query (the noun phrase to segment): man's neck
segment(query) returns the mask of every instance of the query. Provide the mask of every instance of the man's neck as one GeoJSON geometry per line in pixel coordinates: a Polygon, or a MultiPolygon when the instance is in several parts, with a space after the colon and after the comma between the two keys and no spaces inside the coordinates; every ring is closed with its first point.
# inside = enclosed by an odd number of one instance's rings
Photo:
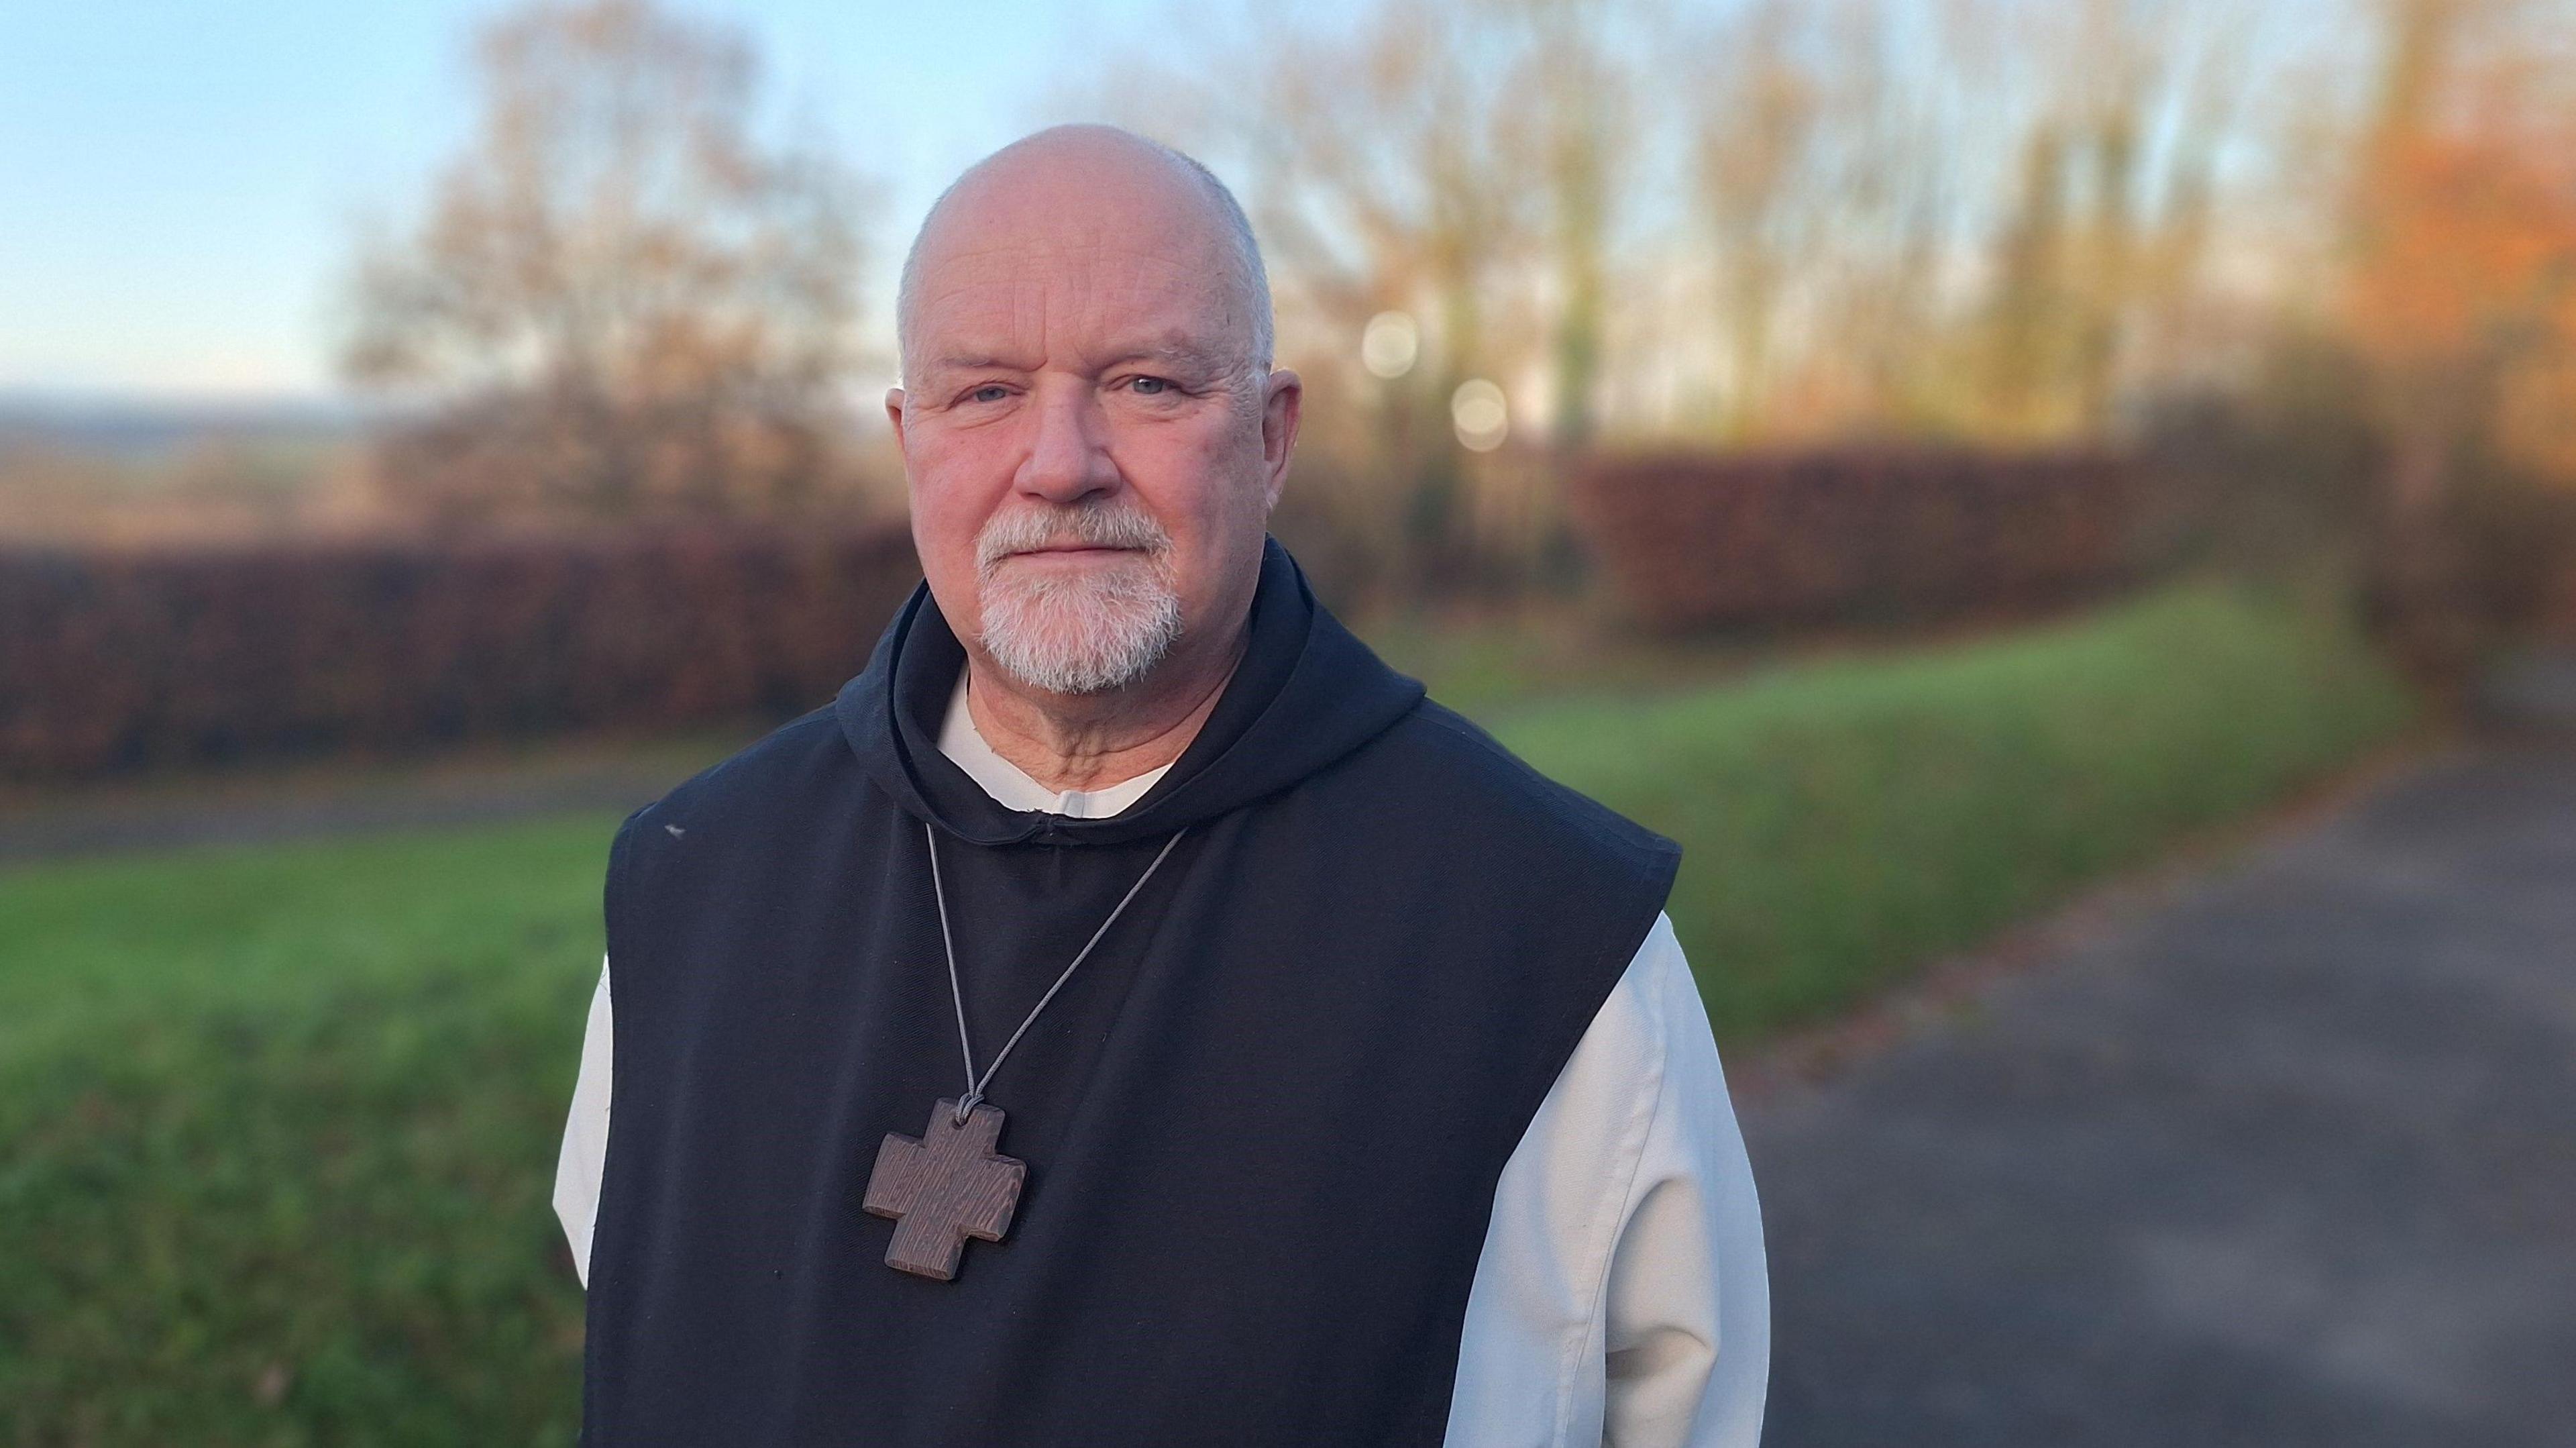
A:
{"type": "Polygon", "coordinates": [[[1131,688],[1090,695],[1066,695],[1031,689],[969,653],[968,711],[975,728],[994,752],[1052,791],[1097,791],[1177,760],[1211,715],[1247,645],[1249,628],[1240,623],[1225,647],[1212,651],[1177,652],[1131,688]]]}

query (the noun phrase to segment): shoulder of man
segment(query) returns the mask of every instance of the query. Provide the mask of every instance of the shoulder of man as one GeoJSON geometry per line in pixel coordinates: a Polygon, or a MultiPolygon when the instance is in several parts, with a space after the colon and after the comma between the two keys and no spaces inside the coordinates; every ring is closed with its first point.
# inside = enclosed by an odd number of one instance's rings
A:
{"type": "Polygon", "coordinates": [[[656,799],[629,814],[616,831],[611,850],[611,870],[631,851],[634,837],[659,822],[676,839],[691,826],[674,822],[672,816],[719,824],[731,810],[766,810],[783,792],[810,790],[824,771],[848,765],[848,753],[831,706],[825,705],[776,727],[767,734],[672,786],[656,799]]]}
{"type": "Polygon", "coordinates": [[[1682,850],[1676,842],[1537,770],[1473,721],[1427,697],[1360,751],[1354,763],[1402,782],[1410,806],[1416,811],[1450,818],[1459,830],[1493,831],[1593,857],[1609,867],[1669,886],[1682,850]]]}

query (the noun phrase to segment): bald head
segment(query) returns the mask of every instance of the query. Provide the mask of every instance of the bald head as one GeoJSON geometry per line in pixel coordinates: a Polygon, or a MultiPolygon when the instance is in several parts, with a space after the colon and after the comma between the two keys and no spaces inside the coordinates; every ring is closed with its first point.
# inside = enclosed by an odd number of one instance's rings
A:
{"type": "Polygon", "coordinates": [[[1259,379],[1272,363],[1273,315],[1265,268],[1247,217],[1229,190],[1203,164],[1172,148],[1110,125],[1066,125],[1040,131],[1003,148],[968,169],[933,203],[907,253],[899,284],[896,318],[901,365],[906,382],[917,377],[924,292],[936,290],[947,262],[1018,247],[1124,250],[1143,263],[1198,269],[1222,281],[1223,331],[1239,352],[1237,364],[1250,381],[1259,379]]]}

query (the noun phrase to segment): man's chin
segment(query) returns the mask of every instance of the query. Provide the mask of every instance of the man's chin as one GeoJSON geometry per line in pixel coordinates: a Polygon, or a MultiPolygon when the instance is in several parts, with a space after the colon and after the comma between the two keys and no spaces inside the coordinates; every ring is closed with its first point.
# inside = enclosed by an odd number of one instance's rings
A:
{"type": "Polygon", "coordinates": [[[1080,697],[1106,694],[1134,685],[1148,676],[1168,651],[1103,651],[1087,640],[1071,641],[1059,649],[1044,641],[1032,641],[1026,648],[995,648],[988,639],[987,646],[997,665],[1023,685],[1062,695],[1080,697]]]}
{"type": "Polygon", "coordinates": [[[995,661],[1023,683],[1062,694],[1096,694],[1125,687],[1146,675],[1167,656],[1180,631],[1172,600],[1165,599],[1160,609],[1131,598],[1114,604],[1068,592],[1042,597],[1013,596],[1006,590],[1000,599],[989,595],[984,618],[984,644],[995,661]]]}

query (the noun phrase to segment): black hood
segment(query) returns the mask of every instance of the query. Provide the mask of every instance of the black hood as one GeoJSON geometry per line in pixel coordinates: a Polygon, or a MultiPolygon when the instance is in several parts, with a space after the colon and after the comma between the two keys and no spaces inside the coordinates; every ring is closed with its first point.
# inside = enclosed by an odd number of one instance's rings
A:
{"type": "Polygon", "coordinates": [[[1115,844],[1199,823],[1290,786],[1351,753],[1413,710],[1423,697],[1423,685],[1389,668],[1317,602],[1299,566],[1275,538],[1267,538],[1251,608],[1247,649],[1211,715],[1171,769],[1134,805],[1106,819],[1077,819],[1004,807],[937,749],[937,738],[965,652],[923,582],[885,630],[864,670],[845,684],[833,703],[840,730],[873,779],[901,808],[970,844],[1115,844]]]}

